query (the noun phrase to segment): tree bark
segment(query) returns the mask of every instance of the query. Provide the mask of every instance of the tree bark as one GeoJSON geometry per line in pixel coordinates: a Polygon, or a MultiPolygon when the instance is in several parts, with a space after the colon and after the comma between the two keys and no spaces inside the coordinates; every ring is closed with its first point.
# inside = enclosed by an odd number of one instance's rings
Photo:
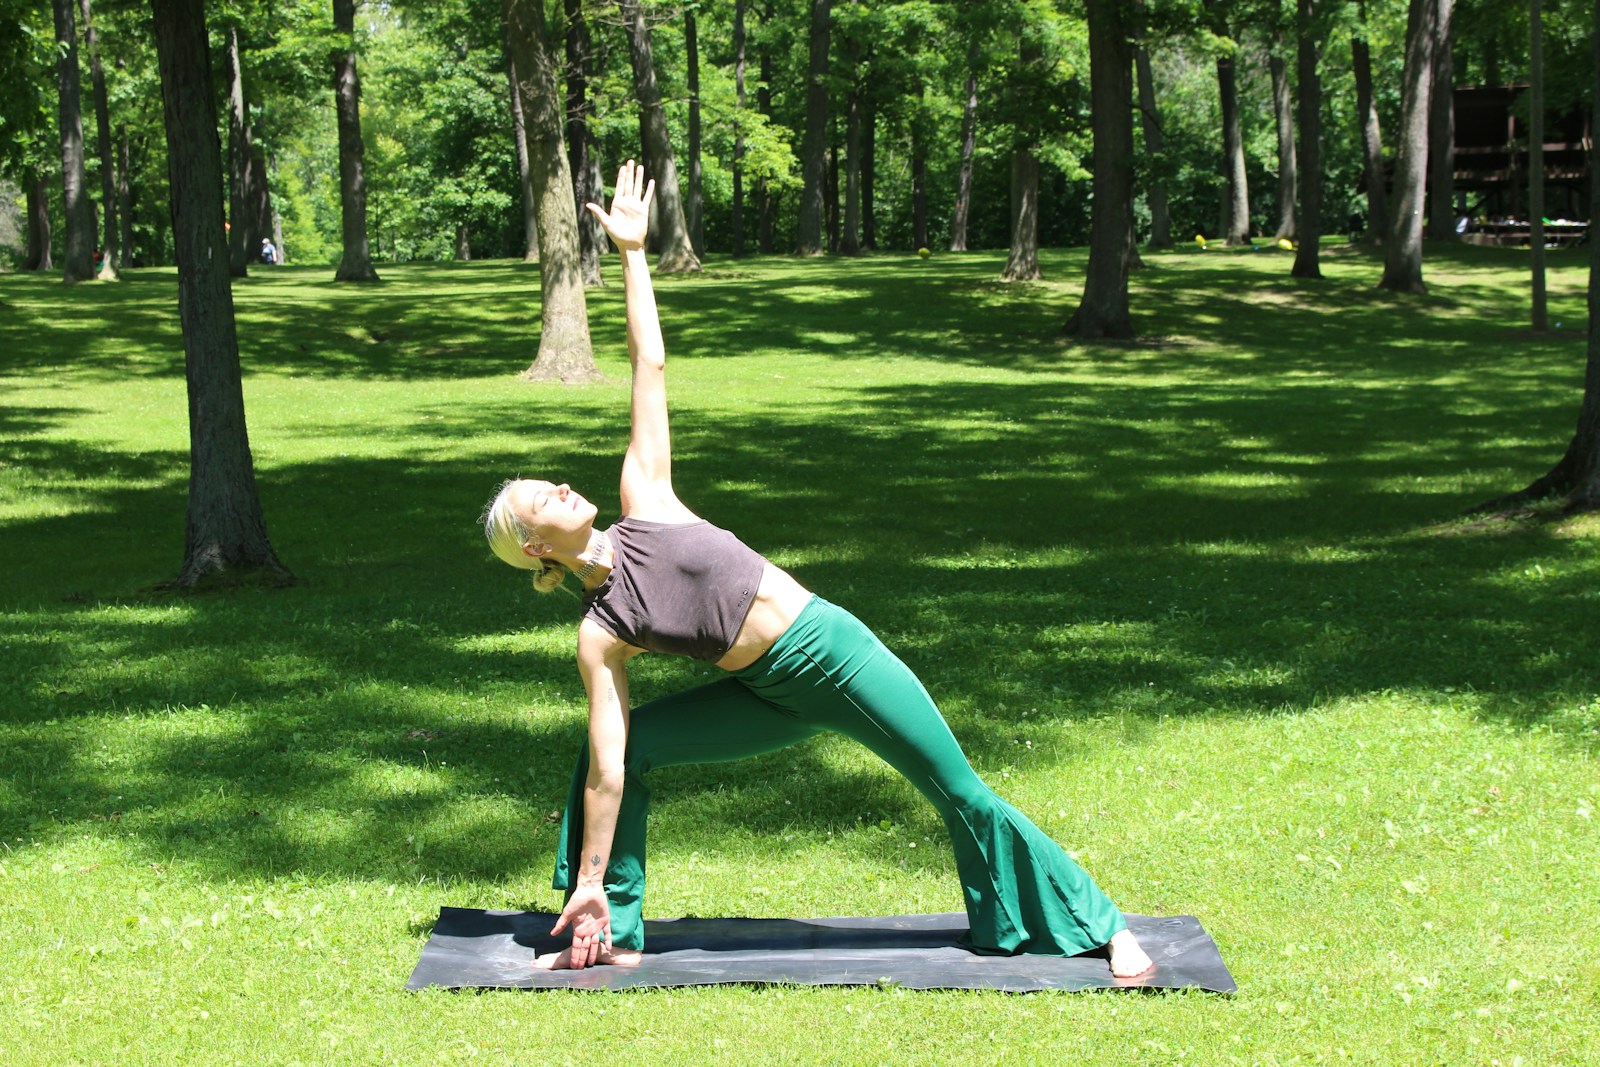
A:
{"type": "Polygon", "coordinates": [[[81,97],[76,28],[71,0],[53,0],[57,53],[57,83],[65,225],[65,239],[63,280],[68,284],[93,279],[96,226],[94,211],[86,190],[85,146],[81,120],[81,97]]]}
{"type": "Polygon", "coordinates": [[[800,160],[803,182],[798,218],[796,253],[802,255],[817,255],[823,253],[824,184],[826,180],[826,150],[827,144],[829,47],[831,12],[831,0],[810,0],[809,64],[806,91],[806,119],[800,160]]]}
{"type": "Polygon", "coordinates": [[[705,255],[704,236],[704,210],[701,142],[702,138],[699,69],[699,51],[697,25],[693,9],[689,7],[683,14],[686,55],[687,90],[689,94],[687,139],[689,160],[686,220],[691,246],[697,256],[705,255]]]}
{"type": "Polygon", "coordinates": [[[1291,273],[1296,278],[1321,279],[1320,263],[1321,216],[1323,183],[1321,159],[1321,89],[1318,59],[1319,24],[1317,20],[1316,0],[1298,0],[1297,11],[1298,44],[1297,49],[1297,77],[1299,85],[1298,122],[1300,138],[1298,188],[1299,216],[1296,227],[1299,243],[1291,273]]]}
{"type": "Polygon", "coordinates": [[[966,251],[968,247],[967,229],[972,186],[975,149],[978,100],[977,89],[977,67],[979,59],[979,49],[975,40],[968,50],[968,69],[965,86],[962,122],[962,137],[956,197],[951,222],[950,251],[966,251]]]}
{"type": "Polygon", "coordinates": [[[840,244],[840,230],[839,149],[837,144],[830,144],[827,153],[827,177],[825,188],[826,247],[830,253],[838,253],[840,244]]]}
{"type": "MultiPolygon", "coordinates": [[[[756,188],[757,210],[757,247],[761,254],[772,254],[775,246],[775,223],[777,211],[777,197],[764,176],[757,179],[756,188]]],[[[769,119],[772,115],[771,85],[773,78],[772,48],[764,34],[758,43],[759,80],[757,94],[757,106],[761,114],[769,119]]],[[[772,0],[767,0],[763,8],[762,24],[765,29],[773,24],[774,8],[772,0]]]]}
{"type": "Polygon", "coordinates": [[[80,0],[80,12],[83,23],[85,42],[90,59],[92,92],[95,110],[102,199],[102,255],[98,276],[101,281],[116,281],[119,276],[120,248],[113,146],[106,83],[99,51],[98,34],[92,18],[91,0],[80,0]]]}
{"type": "Polygon", "coordinates": [[[1402,92],[1402,112],[1394,186],[1394,203],[1386,245],[1385,269],[1379,286],[1396,291],[1423,294],[1427,291],[1422,275],[1422,241],[1425,183],[1427,173],[1429,108],[1432,73],[1432,49],[1437,0],[1410,0],[1402,92]]]}
{"type": "Polygon", "coordinates": [[[640,0],[617,0],[629,43],[636,97],[640,108],[640,122],[644,153],[655,184],[653,237],[659,250],[657,270],[662,273],[697,272],[702,268],[689,237],[675,159],[655,70],[649,31],[640,0]]]}
{"type": "Polygon", "coordinates": [[[927,139],[925,130],[926,120],[923,107],[925,89],[919,78],[915,109],[911,124],[911,166],[913,225],[912,244],[918,250],[930,247],[926,187],[927,139]]]}
{"type": "Polygon", "coordinates": [[[588,123],[593,108],[589,88],[594,60],[592,39],[582,0],[564,0],[566,17],[567,152],[577,208],[581,269],[584,285],[590,289],[604,286],[599,264],[607,239],[602,226],[583,206],[588,203],[604,201],[604,185],[595,144],[595,136],[588,123]]]}
{"type": "Polygon", "coordinates": [[[1285,61],[1281,53],[1282,43],[1281,34],[1275,34],[1269,59],[1277,140],[1277,153],[1279,166],[1277,192],[1278,196],[1278,220],[1275,238],[1295,238],[1295,218],[1297,187],[1298,187],[1294,115],[1285,61]]]}
{"type": "Polygon", "coordinates": [[[1435,0],[1436,10],[1433,45],[1433,68],[1429,112],[1429,167],[1427,235],[1429,239],[1444,242],[1456,242],[1454,199],[1454,143],[1452,17],[1453,0],[1435,0]]]}
{"type": "Polygon", "coordinates": [[[745,240],[743,175],[745,144],[742,121],[746,105],[745,81],[746,59],[745,0],[735,0],[733,30],[734,66],[736,109],[734,124],[734,144],[731,168],[732,193],[731,216],[732,257],[741,259],[745,254],[745,240]]]}
{"type": "Polygon", "coordinates": [[[172,585],[186,588],[217,571],[259,568],[286,579],[289,575],[270,544],[256,485],[246,423],[235,318],[228,274],[223,224],[221,148],[218,139],[203,0],[152,0],[167,142],[171,213],[178,268],[179,311],[183,329],[190,424],[190,477],[183,564],[172,585]]]}
{"type": "Polygon", "coordinates": [[[252,139],[250,159],[250,199],[247,205],[247,216],[250,227],[249,241],[252,252],[259,259],[262,242],[273,233],[273,214],[267,171],[265,151],[259,141],[252,139]]]}
{"type": "Polygon", "coordinates": [[[528,155],[525,123],[515,64],[511,57],[508,43],[507,50],[507,68],[510,110],[512,118],[514,149],[518,168],[519,184],[522,200],[523,230],[523,263],[536,263],[539,259],[536,201],[528,155]]]}
{"type": "Polygon", "coordinates": [[[229,197],[228,212],[228,266],[230,275],[238,279],[248,275],[248,262],[254,250],[251,245],[249,228],[245,224],[248,204],[251,198],[250,137],[249,104],[243,88],[241,62],[237,27],[229,25],[225,55],[226,55],[229,91],[228,133],[227,152],[229,197]]]}
{"type": "MultiPolygon", "coordinates": [[[[1164,157],[1164,136],[1161,126],[1159,107],[1154,89],[1152,72],[1148,51],[1141,43],[1135,53],[1142,132],[1147,156],[1155,163],[1164,157]]],[[[1171,232],[1170,211],[1165,182],[1159,175],[1151,174],[1146,179],[1146,195],[1151,217],[1151,230],[1150,247],[1157,249],[1172,248],[1174,243],[1171,232]]]]}
{"type": "Polygon", "coordinates": [[[52,250],[52,234],[47,181],[31,164],[24,181],[26,200],[27,224],[27,248],[22,269],[33,271],[47,271],[53,269],[52,250]]]}
{"type": "Polygon", "coordinates": [[[1089,32],[1094,176],[1090,250],[1085,285],[1080,304],[1063,332],[1082,339],[1133,337],[1129,308],[1128,281],[1131,240],[1133,134],[1132,127],[1131,47],[1126,8],[1116,0],[1088,0],[1087,11],[1089,32]]]}
{"type": "MultiPolygon", "coordinates": [[[[846,162],[843,229],[840,245],[841,253],[850,256],[858,256],[861,251],[860,226],[862,126],[861,122],[862,86],[859,76],[853,76],[846,104],[846,162]]],[[[851,71],[857,71],[859,64],[859,45],[852,39],[846,43],[846,59],[851,71]]]]}
{"type": "Polygon", "coordinates": [[[1529,145],[1530,149],[1529,190],[1531,312],[1531,328],[1538,333],[1548,329],[1546,278],[1545,236],[1543,223],[1544,205],[1544,101],[1543,84],[1542,9],[1540,0],[1529,0],[1530,28],[1529,145]]]}
{"type": "Polygon", "coordinates": [[[454,260],[463,262],[471,260],[470,227],[468,222],[463,220],[456,223],[453,251],[454,260]]]}
{"type": "MultiPolygon", "coordinates": [[[[131,143],[127,123],[119,123],[117,135],[117,147],[118,157],[116,195],[118,207],[118,219],[120,230],[118,267],[125,270],[133,265],[133,248],[134,244],[132,222],[133,192],[131,176],[131,143]]],[[[125,61],[119,60],[119,70],[125,69],[125,61]]]]}
{"type": "Polygon", "coordinates": [[[1353,71],[1356,88],[1358,123],[1360,127],[1367,198],[1366,240],[1380,247],[1388,236],[1388,220],[1386,189],[1379,118],[1373,91],[1369,49],[1365,36],[1365,3],[1360,8],[1360,22],[1351,42],[1353,71]]]}
{"type": "Polygon", "coordinates": [[[1011,237],[1010,252],[1000,278],[1006,281],[1038,280],[1042,277],[1037,255],[1039,163],[1029,144],[1018,144],[1013,151],[1011,186],[1011,237]]]}
{"type": "Polygon", "coordinates": [[[861,204],[862,248],[866,251],[876,250],[875,193],[876,100],[869,90],[863,101],[862,131],[861,204]]]}
{"type": "Polygon", "coordinates": [[[1230,245],[1250,244],[1251,221],[1241,118],[1238,99],[1234,56],[1218,57],[1216,62],[1223,127],[1224,164],[1227,183],[1227,198],[1224,209],[1226,243],[1230,245]]]}
{"type": "Polygon", "coordinates": [[[354,36],[355,0],[333,0],[335,30],[339,37],[339,46],[334,55],[335,91],[338,132],[343,257],[335,275],[335,281],[372,282],[380,280],[371,262],[366,221],[366,193],[364,171],[364,150],[360,122],[360,87],[354,36]]]}
{"type": "Polygon", "coordinates": [[[601,377],[594,363],[581,270],[577,209],[562,133],[565,118],[556,63],[547,48],[543,0],[504,0],[506,30],[525,118],[528,157],[537,199],[542,291],[541,330],[537,357],[522,376],[530,380],[590,381],[601,377]]]}
{"type": "MultiPolygon", "coordinates": [[[[1576,429],[1562,457],[1551,470],[1518,492],[1486,502],[1471,509],[1471,513],[1504,513],[1554,497],[1561,497],[1562,513],[1570,514],[1600,510],[1600,242],[1589,241],[1587,355],[1582,396],[1576,429]]],[[[1591,37],[1590,114],[1600,113],[1600,33],[1591,37]]],[[[1590,168],[1590,219],[1600,218],[1600,167],[1590,168]]],[[[1592,4],[1594,17],[1600,21],[1600,0],[1592,4]]]]}

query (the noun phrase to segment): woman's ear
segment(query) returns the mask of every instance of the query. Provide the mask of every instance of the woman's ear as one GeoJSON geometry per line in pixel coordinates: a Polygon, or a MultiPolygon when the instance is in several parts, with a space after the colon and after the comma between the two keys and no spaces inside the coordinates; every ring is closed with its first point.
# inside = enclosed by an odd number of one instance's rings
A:
{"type": "Polygon", "coordinates": [[[529,540],[521,545],[521,549],[526,555],[536,558],[541,558],[553,550],[553,546],[547,543],[529,540]]]}

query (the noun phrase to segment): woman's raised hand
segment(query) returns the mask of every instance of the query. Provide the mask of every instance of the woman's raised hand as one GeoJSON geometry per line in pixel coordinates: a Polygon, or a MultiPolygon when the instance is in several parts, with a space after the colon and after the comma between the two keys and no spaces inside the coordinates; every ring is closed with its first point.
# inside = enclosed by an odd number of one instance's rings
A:
{"type": "Polygon", "coordinates": [[[654,180],[646,182],[643,165],[637,165],[630,159],[619,170],[609,213],[593,202],[584,205],[600,222],[618,250],[624,252],[642,248],[647,233],[650,202],[653,196],[654,180]]]}

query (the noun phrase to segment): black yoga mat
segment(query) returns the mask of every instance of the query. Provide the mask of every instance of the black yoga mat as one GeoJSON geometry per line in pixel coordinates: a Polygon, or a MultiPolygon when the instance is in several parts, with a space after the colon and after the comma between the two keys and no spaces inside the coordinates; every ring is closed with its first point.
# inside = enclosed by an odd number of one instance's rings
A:
{"type": "Polygon", "coordinates": [[[919,989],[958,988],[1026,992],[1048,990],[1194,988],[1228,994],[1237,988],[1215,944],[1196,918],[1125,915],[1128,924],[1156,966],[1135,979],[1115,979],[1103,954],[1073,957],[977,955],[957,942],[967,927],[964,913],[901,916],[804,919],[682,919],[645,921],[646,951],[638,967],[596,967],[578,971],[547,971],[531,967],[535,955],[562,949],[568,939],[548,935],[556,917],[546,914],[444,907],[406,988],[552,988],[617,990],[731,983],[898,986],[919,989]]]}

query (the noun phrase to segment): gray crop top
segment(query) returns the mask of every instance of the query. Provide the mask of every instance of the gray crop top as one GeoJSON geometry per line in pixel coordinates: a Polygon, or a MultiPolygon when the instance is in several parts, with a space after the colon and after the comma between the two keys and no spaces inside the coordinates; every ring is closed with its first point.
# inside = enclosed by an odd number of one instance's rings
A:
{"type": "Polygon", "coordinates": [[[614,558],[611,572],[601,586],[585,595],[585,615],[617,638],[637,647],[712,662],[721,659],[733,644],[750,609],[764,570],[765,559],[729,532],[703,520],[691,523],[661,523],[625,517],[609,528],[614,558]]]}

